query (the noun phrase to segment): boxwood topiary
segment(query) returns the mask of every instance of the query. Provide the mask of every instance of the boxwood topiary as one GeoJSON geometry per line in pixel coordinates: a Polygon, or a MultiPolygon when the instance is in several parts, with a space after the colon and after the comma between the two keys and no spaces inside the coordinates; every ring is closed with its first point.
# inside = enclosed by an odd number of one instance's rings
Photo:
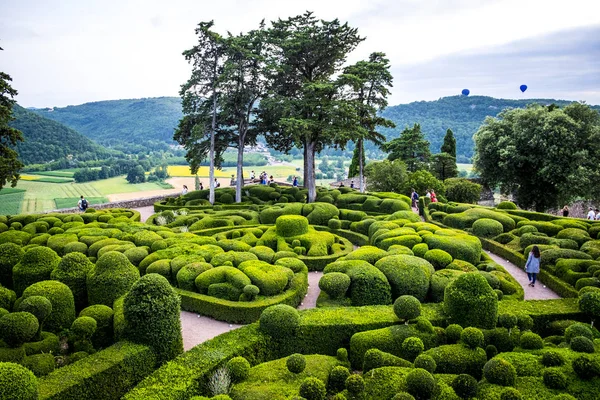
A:
{"type": "Polygon", "coordinates": [[[125,324],[123,336],[133,342],[147,345],[153,348],[157,356],[157,362],[162,363],[172,359],[183,352],[183,344],[181,332],[180,313],[180,299],[165,278],[156,274],[147,274],[134,283],[124,299],[124,312],[125,324]]]}
{"type": "Polygon", "coordinates": [[[75,319],[71,327],[71,332],[75,334],[78,338],[83,339],[89,339],[96,330],[97,326],[96,320],[90,317],[82,316],[84,317],[79,317],[75,319]]]}
{"type": "Polygon", "coordinates": [[[564,364],[565,362],[565,358],[559,353],[555,351],[549,350],[550,351],[546,351],[542,354],[542,358],[541,361],[543,365],[547,367],[560,366],[564,364]]]}
{"type": "Polygon", "coordinates": [[[308,227],[309,223],[307,218],[299,215],[283,215],[279,217],[275,222],[277,234],[286,237],[298,236],[304,234],[308,233],[308,227]]]}
{"type": "Polygon", "coordinates": [[[448,344],[452,344],[456,343],[460,340],[463,329],[460,325],[456,324],[451,324],[446,327],[445,331],[446,339],[448,343],[448,344]]]}
{"type": "Polygon", "coordinates": [[[428,250],[424,255],[423,258],[428,261],[433,265],[436,270],[442,269],[449,265],[453,260],[452,256],[443,250],[437,249],[428,250]]]}
{"type": "Polygon", "coordinates": [[[33,372],[36,377],[40,377],[46,375],[55,370],[55,360],[54,355],[50,354],[37,354],[28,356],[23,359],[22,364],[24,366],[33,372]]]}
{"type": "Polygon", "coordinates": [[[11,310],[16,299],[16,295],[15,292],[7,288],[0,286],[0,308],[2,308],[7,310],[11,310]]]}
{"type": "Polygon", "coordinates": [[[50,315],[52,311],[52,305],[50,301],[45,297],[41,296],[33,296],[26,298],[20,302],[18,307],[18,311],[27,312],[32,314],[38,319],[39,327],[35,337],[36,341],[41,339],[40,333],[41,334],[43,323],[50,315]]]}
{"type": "Polygon", "coordinates": [[[498,353],[498,351],[495,345],[487,345],[485,349],[488,360],[494,358],[498,353]]]}
{"type": "Polygon", "coordinates": [[[444,301],[444,309],[451,323],[456,323],[462,326],[472,326],[484,329],[490,329],[496,326],[498,310],[498,300],[497,296],[487,282],[484,277],[477,273],[468,273],[458,277],[447,286],[445,290],[444,301]]]}
{"type": "Polygon", "coordinates": [[[483,218],[474,222],[472,226],[472,232],[477,236],[487,238],[491,238],[499,235],[503,233],[504,229],[503,225],[499,222],[495,220],[487,218],[483,218]]]}
{"type": "Polygon", "coordinates": [[[202,262],[194,262],[187,265],[180,269],[176,276],[177,282],[177,286],[182,289],[190,291],[196,291],[195,279],[202,273],[214,267],[210,263],[202,262]]]}
{"type": "Polygon", "coordinates": [[[427,371],[420,368],[416,368],[408,373],[406,376],[406,383],[407,391],[417,399],[428,399],[432,397],[434,393],[436,386],[435,380],[431,374],[427,371]]]}
{"type": "Polygon", "coordinates": [[[581,323],[575,323],[568,326],[565,330],[564,336],[567,343],[570,343],[574,337],[581,336],[585,337],[589,339],[593,339],[593,334],[591,329],[588,325],[581,323]]]}
{"type": "Polygon", "coordinates": [[[89,304],[103,304],[108,306],[112,306],[115,300],[125,294],[140,277],[139,269],[132,265],[124,254],[114,251],[110,251],[101,256],[97,261],[95,267],[88,272],[86,282],[89,304]]]}
{"type": "Polygon", "coordinates": [[[227,362],[226,367],[229,373],[233,383],[238,383],[244,380],[248,377],[251,368],[250,364],[246,358],[239,356],[233,358],[227,362]]]}
{"type": "Polygon", "coordinates": [[[36,317],[32,314],[28,312],[15,312],[13,313],[7,314],[0,318],[0,336],[5,343],[12,347],[18,347],[34,338],[38,331],[39,325],[36,317]]]}
{"type": "Polygon", "coordinates": [[[520,392],[516,389],[512,387],[505,387],[500,393],[500,400],[521,400],[524,398],[523,397],[520,392]]]}
{"type": "Polygon", "coordinates": [[[516,378],[516,371],[513,365],[509,362],[503,359],[493,358],[486,363],[483,368],[483,375],[489,383],[497,384],[503,386],[514,386],[516,378]]]}
{"type": "Polygon", "coordinates": [[[53,332],[59,332],[70,327],[75,318],[75,307],[74,298],[72,293],[68,286],[59,281],[49,280],[36,283],[28,287],[23,293],[23,300],[32,296],[42,296],[48,299],[52,305],[52,311],[48,317],[44,322],[44,329],[53,332]]]}
{"type": "Polygon", "coordinates": [[[520,346],[524,349],[535,350],[544,348],[544,344],[542,338],[538,335],[532,332],[526,332],[521,335],[520,340],[520,346]]]}
{"type": "Polygon", "coordinates": [[[38,399],[38,384],[35,375],[29,370],[21,365],[5,362],[0,362],[0,399],[36,400],[38,399]]]}
{"type": "Polygon", "coordinates": [[[552,389],[557,389],[561,390],[566,388],[567,380],[565,375],[560,369],[556,368],[545,368],[542,373],[543,381],[546,386],[552,389]]]}
{"type": "Polygon", "coordinates": [[[109,346],[113,341],[113,324],[114,312],[109,306],[99,304],[90,306],[82,310],[79,314],[80,317],[91,317],[96,321],[97,327],[96,332],[91,336],[91,340],[95,348],[100,348],[109,346]]]}
{"type": "Polygon", "coordinates": [[[20,246],[11,242],[0,244],[0,285],[7,287],[13,287],[13,280],[12,276],[13,267],[19,263],[25,253],[20,246]]]}
{"type": "Polygon", "coordinates": [[[261,330],[275,339],[284,339],[296,334],[295,333],[299,325],[299,319],[300,319],[298,311],[289,305],[279,304],[267,308],[261,313],[259,325],[261,330]]]}
{"type": "Polygon", "coordinates": [[[339,272],[332,272],[323,275],[319,281],[319,288],[328,294],[330,298],[334,299],[338,299],[344,297],[347,291],[350,286],[351,280],[349,276],[343,273],[339,272]]]}
{"type": "Polygon", "coordinates": [[[304,371],[306,364],[306,359],[303,354],[296,353],[289,356],[286,361],[286,365],[288,370],[293,373],[298,374],[304,371]]]}
{"type": "Polygon", "coordinates": [[[390,284],[392,289],[392,297],[396,298],[403,295],[411,295],[415,297],[420,301],[424,301],[429,290],[430,280],[431,276],[435,271],[432,265],[427,261],[418,257],[407,255],[392,255],[379,260],[375,265],[386,277],[390,284]]]}
{"type": "Polygon", "coordinates": [[[572,361],[572,367],[574,371],[578,377],[584,380],[588,380],[596,376],[600,375],[600,362],[586,355],[583,355],[576,358],[572,361]]]}
{"type": "Polygon", "coordinates": [[[72,292],[74,297],[76,308],[79,310],[84,308],[87,303],[87,285],[86,287],[87,274],[92,270],[94,266],[84,254],[75,252],[66,254],[60,261],[55,269],[50,274],[51,279],[59,281],[68,286],[72,292]]]}
{"type": "Polygon", "coordinates": [[[399,319],[405,321],[406,325],[410,319],[414,319],[420,316],[421,312],[421,304],[419,300],[413,296],[407,295],[399,296],[394,303],[393,308],[394,312],[399,319]]]}
{"type": "Polygon", "coordinates": [[[357,374],[351,374],[346,380],[345,385],[346,389],[350,395],[354,397],[361,394],[365,388],[365,383],[362,376],[357,374]]]}
{"type": "Polygon", "coordinates": [[[460,398],[465,399],[476,397],[477,393],[477,380],[470,375],[466,374],[460,374],[453,379],[451,385],[455,392],[460,398]]]}
{"type": "Polygon", "coordinates": [[[414,364],[415,368],[420,368],[424,369],[433,374],[435,371],[437,366],[435,360],[430,355],[424,354],[419,354],[414,361],[414,364]]]}
{"type": "Polygon", "coordinates": [[[510,210],[514,210],[518,209],[518,208],[515,203],[514,203],[510,201],[501,201],[496,207],[497,209],[510,210]]]}
{"type": "Polygon", "coordinates": [[[60,259],[56,252],[49,248],[40,246],[32,248],[24,254],[20,262],[13,267],[13,283],[15,292],[19,295],[29,286],[37,282],[50,279],[51,271],[58,266],[60,259]]]}
{"type": "Polygon", "coordinates": [[[594,353],[595,351],[594,343],[589,338],[582,336],[577,336],[572,338],[570,344],[572,350],[577,352],[594,353]]]}
{"type": "Polygon", "coordinates": [[[344,390],[345,386],[346,379],[350,376],[350,372],[347,367],[341,366],[336,366],[330,371],[329,375],[328,386],[330,391],[334,393],[344,390]]]}
{"type": "Polygon", "coordinates": [[[308,400],[325,400],[326,396],[326,389],[325,385],[323,381],[315,377],[307,377],[301,384],[299,390],[299,395],[303,397],[308,400]]]}
{"type": "Polygon", "coordinates": [[[468,348],[475,349],[479,347],[483,347],[484,343],[484,337],[483,332],[479,329],[471,327],[467,327],[462,331],[460,336],[462,343],[468,347],[468,348]]]}

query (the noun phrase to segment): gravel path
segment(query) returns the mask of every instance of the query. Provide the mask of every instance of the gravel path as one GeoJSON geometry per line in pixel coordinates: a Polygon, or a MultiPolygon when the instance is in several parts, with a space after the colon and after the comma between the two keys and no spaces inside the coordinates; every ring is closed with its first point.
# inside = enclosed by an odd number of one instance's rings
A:
{"type": "Polygon", "coordinates": [[[558,299],[561,297],[538,281],[535,287],[528,286],[529,282],[526,272],[522,269],[502,258],[486,250],[486,253],[497,263],[503,266],[519,283],[523,288],[525,293],[523,298],[526,300],[537,300],[558,299]]]}
{"type": "Polygon", "coordinates": [[[155,213],[154,211],[154,207],[152,206],[145,206],[147,207],[143,207],[135,208],[133,209],[141,213],[141,222],[145,222],[149,217],[155,213]]]}
{"type": "Polygon", "coordinates": [[[308,276],[308,280],[309,286],[307,294],[298,309],[302,310],[305,309],[315,308],[316,304],[320,291],[318,284],[319,280],[323,276],[323,272],[317,271],[309,271],[308,276]]]}

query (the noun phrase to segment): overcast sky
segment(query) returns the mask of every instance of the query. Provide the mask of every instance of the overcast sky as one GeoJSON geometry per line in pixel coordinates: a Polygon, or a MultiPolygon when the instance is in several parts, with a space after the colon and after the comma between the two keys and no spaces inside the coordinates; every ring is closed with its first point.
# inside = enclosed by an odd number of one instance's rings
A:
{"type": "Polygon", "coordinates": [[[555,98],[586,101],[591,104],[600,104],[600,0],[302,0],[217,0],[112,0],[82,1],[0,0],[0,70],[12,75],[14,88],[19,91],[18,102],[25,107],[63,106],[101,100],[166,96],[177,96],[181,84],[189,78],[190,68],[180,53],[195,44],[194,28],[199,21],[214,20],[218,31],[236,33],[255,28],[262,19],[270,20],[292,16],[311,9],[318,18],[346,20],[367,38],[349,58],[350,63],[366,58],[372,51],[384,51],[391,60],[394,83],[390,105],[459,94],[463,88],[469,88],[472,94],[508,98],[555,98]],[[518,89],[522,83],[530,88],[524,95],[518,89]]]}

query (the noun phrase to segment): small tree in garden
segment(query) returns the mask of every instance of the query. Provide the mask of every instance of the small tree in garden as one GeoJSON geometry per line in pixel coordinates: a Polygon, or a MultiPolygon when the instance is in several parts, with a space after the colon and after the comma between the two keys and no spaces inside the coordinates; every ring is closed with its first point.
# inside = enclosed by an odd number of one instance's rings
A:
{"type": "Polygon", "coordinates": [[[409,295],[404,295],[397,298],[393,306],[394,312],[399,319],[404,321],[407,325],[409,320],[419,317],[421,313],[421,304],[419,300],[413,296],[409,295]]]}
{"type": "Polygon", "coordinates": [[[600,290],[595,290],[584,293],[579,299],[579,306],[580,310],[592,318],[591,325],[593,327],[595,319],[600,317],[600,290]]]}

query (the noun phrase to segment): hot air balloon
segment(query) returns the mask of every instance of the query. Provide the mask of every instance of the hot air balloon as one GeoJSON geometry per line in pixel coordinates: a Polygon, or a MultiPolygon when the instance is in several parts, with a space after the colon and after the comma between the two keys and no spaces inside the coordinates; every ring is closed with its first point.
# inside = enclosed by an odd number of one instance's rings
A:
{"type": "Polygon", "coordinates": [[[463,89],[461,93],[463,94],[461,95],[468,96],[470,93],[469,89],[463,89]]]}
{"type": "Polygon", "coordinates": [[[527,89],[528,88],[527,85],[521,85],[520,88],[521,92],[525,92],[527,89]]]}

